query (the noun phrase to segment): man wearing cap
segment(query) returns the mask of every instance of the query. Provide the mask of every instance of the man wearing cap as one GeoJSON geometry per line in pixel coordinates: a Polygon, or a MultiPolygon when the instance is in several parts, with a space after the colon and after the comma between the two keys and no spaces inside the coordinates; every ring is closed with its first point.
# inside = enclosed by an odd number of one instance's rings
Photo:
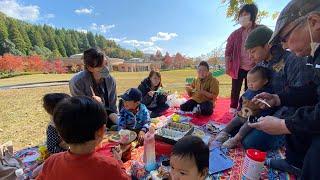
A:
{"type": "Polygon", "coordinates": [[[267,107],[256,99],[264,99],[269,105],[274,106],[284,105],[295,106],[300,106],[293,116],[287,118],[281,119],[275,117],[269,116],[261,118],[259,122],[249,125],[252,127],[274,135],[282,134],[293,135],[311,135],[311,142],[312,143],[294,147],[297,149],[292,149],[292,152],[297,152],[306,150],[302,170],[301,179],[320,179],[320,167],[318,163],[320,162],[320,104],[319,100],[320,90],[320,50],[319,46],[320,42],[320,0],[293,0],[283,9],[277,21],[276,27],[270,42],[273,43],[279,40],[283,42],[294,53],[299,56],[309,56],[308,65],[313,67],[314,71],[314,80],[313,78],[314,88],[318,95],[318,103],[314,106],[304,106],[305,101],[303,100],[305,95],[299,88],[290,90],[289,92],[277,94],[261,94],[256,96],[254,100],[262,108],[267,107]]]}
{"type": "MultiPolygon", "coordinates": [[[[306,94],[305,98],[309,105],[313,105],[316,103],[315,98],[315,93],[308,93],[313,90],[313,85],[309,85],[313,78],[313,71],[312,67],[306,65],[308,59],[303,57],[298,57],[293,53],[282,48],[280,42],[273,45],[268,44],[273,32],[273,31],[265,26],[261,26],[252,31],[247,38],[245,45],[247,50],[249,51],[250,57],[259,66],[267,67],[271,72],[271,83],[274,93],[278,94],[287,92],[290,89],[298,88],[303,89],[306,94]]],[[[244,148],[253,148],[265,151],[279,148],[283,142],[283,136],[273,136],[258,130],[254,130],[244,139],[243,144],[244,148]]],[[[287,147],[293,144],[305,144],[310,142],[305,140],[305,135],[302,137],[295,136],[294,141],[291,140],[292,136],[287,136],[286,139],[287,145],[286,152],[288,163],[294,166],[302,167],[302,163],[305,153],[290,153],[290,148],[287,147]],[[301,140],[297,142],[295,139],[301,140]]],[[[297,109],[297,107],[287,106],[278,107],[278,109],[273,116],[283,118],[293,115],[297,109]]],[[[283,162],[276,160],[268,160],[268,165],[274,169],[284,170],[296,175],[301,173],[295,168],[284,168],[278,166],[282,166],[283,162]]]]}

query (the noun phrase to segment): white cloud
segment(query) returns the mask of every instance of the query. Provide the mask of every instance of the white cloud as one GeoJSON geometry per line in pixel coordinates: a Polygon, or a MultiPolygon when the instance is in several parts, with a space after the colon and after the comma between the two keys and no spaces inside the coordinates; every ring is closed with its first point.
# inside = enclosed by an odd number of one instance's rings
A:
{"type": "Polygon", "coordinates": [[[95,23],[92,23],[90,29],[96,31],[98,31],[102,33],[105,33],[109,30],[115,27],[115,26],[114,24],[110,25],[105,25],[103,24],[99,25],[95,23]]]}
{"type": "Polygon", "coordinates": [[[80,9],[76,9],[74,12],[77,14],[92,14],[93,10],[92,8],[88,9],[89,8],[82,8],[80,9]]]}
{"type": "Polygon", "coordinates": [[[153,46],[154,44],[153,42],[147,41],[130,40],[126,40],[122,42],[129,45],[130,45],[134,47],[138,47],[149,46],[153,46]]]}
{"type": "Polygon", "coordinates": [[[82,28],[78,28],[77,30],[76,28],[76,31],[84,33],[87,33],[89,31],[87,30],[82,28]]]}
{"type": "Polygon", "coordinates": [[[157,52],[155,51],[159,51],[158,50],[162,52],[163,53],[164,53],[164,49],[158,46],[150,46],[152,47],[147,47],[140,50],[143,51],[144,53],[153,54],[157,52]]]}
{"type": "Polygon", "coordinates": [[[122,41],[128,38],[125,37],[123,38],[108,38],[108,40],[111,40],[117,42],[117,43],[122,41]]]}
{"type": "Polygon", "coordinates": [[[156,36],[153,36],[149,39],[153,42],[163,40],[163,41],[167,41],[172,39],[173,38],[179,36],[175,33],[159,32],[158,32],[156,36]]]}
{"type": "Polygon", "coordinates": [[[15,0],[0,0],[0,11],[9,16],[17,19],[24,20],[34,21],[38,20],[40,13],[39,8],[40,10],[39,6],[33,5],[26,5],[20,4],[15,0]]]}

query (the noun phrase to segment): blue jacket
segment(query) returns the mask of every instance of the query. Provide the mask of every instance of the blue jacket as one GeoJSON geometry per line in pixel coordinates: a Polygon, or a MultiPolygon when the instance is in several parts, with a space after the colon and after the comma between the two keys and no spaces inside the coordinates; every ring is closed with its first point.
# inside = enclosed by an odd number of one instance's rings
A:
{"type": "Polygon", "coordinates": [[[150,115],[148,110],[144,104],[140,104],[139,107],[139,111],[135,114],[123,107],[120,112],[120,117],[118,123],[118,130],[125,129],[133,130],[137,130],[147,132],[149,128],[150,124],[150,115]]]}

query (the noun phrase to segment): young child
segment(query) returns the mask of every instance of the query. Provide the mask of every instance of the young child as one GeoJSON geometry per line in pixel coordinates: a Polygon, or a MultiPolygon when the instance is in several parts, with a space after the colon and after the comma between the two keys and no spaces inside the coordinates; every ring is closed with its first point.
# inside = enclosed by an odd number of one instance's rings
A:
{"type": "Polygon", "coordinates": [[[129,88],[124,94],[120,96],[123,101],[123,106],[121,110],[120,111],[120,116],[118,122],[118,130],[125,129],[133,130],[134,131],[138,132],[138,140],[141,145],[143,142],[144,136],[147,131],[148,131],[150,124],[150,117],[149,112],[145,105],[141,103],[142,94],[141,93],[137,88],[129,88]]]}
{"type": "Polygon", "coordinates": [[[202,61],[198,66],[197,73],[198,78],[194,80],[191,85],[187,85],[186,87],[186,91],[191,98],[190,100],[180,106],[181,111],[193,111],[195,107],[199,106],[200,108],[196,110],[199,114],[203,115],[208,116],[212,114],[216,99],[219,93],[219,83],[217,79],[212,76],[209,70],[209,66],[207,62],[206,61],[202,61]]]}
{"type": "Polygon", "coordinates": [[[123,169],[119,161],[111,157],[107,157],[96,152],[95,153],[95,148],[102,140],[105,133],[106,125],[105,126],[107,115],[103,106],[91,98],[82,96],[79,96],[66,99],[59,103],[55,110],[54,109],[53,120],[57,129],[62,138],[70,147],[68,151],[52,155],[44,163],[43,169],[37,179],[41,180],[72,179],[130,179],[123,169]]]}
{"type": "Polygon", "coordinates": [[[153,118],[161,116],[169,107],[166,103],[167,99],[167,93],[162,92],[160,91],[159,93],[159,89],[162,88],[162,81],[160,72],[159,72],[152,70],[150,72],[148,77],[144,79],[138,87],[142,94],[142,100],[141,102],[146,105],[149,111],[151,111],[150,117],[153,118]]]}
{"type": "Polygon", "coordinates": [[[173,146],[173,150],[170,159],[171,172],[170,173],[172,180],[204,180],[208,176],[209,162],[209,149],[207,145],[198,137],[194,136],[186,136],[181,139],[173,146]]]}
{"type": "Polygon", "coordinates": [[[256,95],[260,93],[265,92],[272,93],[272,89],[269,85],[269,70],[266,68],[261,66],[257,66],[248,72],[247,76],[247,80],[248,88],[242,96],[240,100],[240,108],[239,106],[240,111],[238,111],[237,116],[233,118],[231,122],[219,133],[215,139],[216,141],[221,142],[223,147],[231,148],[235,148],[241,141],[251,130],[247,123],[248,118],[256,118],[272,114],[273,110],[271,109],[265,110],[261,110],[258,106],[251,102],[251,99],[256,95]],[[239,131],[234,137],[229,139],[231,132],[236,128],[241,127],[239,131]]]}
{"type": "Polygon", "coordinates": [[[68,150],[69,147],[68,146],[61,138],[57,131],[52,119],[54,109],[58,103],[64,99],[69,98],[71,97],[67,94],[61,93],[49,93],[51,94],[46,94],[43,98],[43,106],[46,111],[50,116],[51,119],[47,128],[46,135],[47,133],[47,147],[48,151],[52,154],[62,152],[68,150]]]}

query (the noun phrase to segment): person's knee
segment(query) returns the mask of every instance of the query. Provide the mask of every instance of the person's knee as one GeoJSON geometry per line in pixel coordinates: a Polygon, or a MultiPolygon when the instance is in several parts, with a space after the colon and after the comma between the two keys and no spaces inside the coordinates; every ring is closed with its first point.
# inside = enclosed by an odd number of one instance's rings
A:
{"type": "Polygon", "coordinates": [[[201,103],[200,106],[201,114],[207,116],[212,115],[213,113],[213,106],[212,102],[206,101],[208,102],[201,103]]]}

